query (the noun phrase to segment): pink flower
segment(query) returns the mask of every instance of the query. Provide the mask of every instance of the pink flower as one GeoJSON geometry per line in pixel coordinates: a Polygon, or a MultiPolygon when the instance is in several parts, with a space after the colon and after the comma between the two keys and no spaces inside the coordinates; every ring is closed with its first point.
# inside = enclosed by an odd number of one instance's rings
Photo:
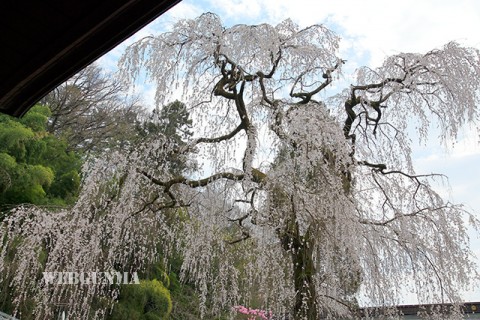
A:
{"type": "Polygon", "coordinates": [[[267,311],[258,309],[250,309],[244,306],[238,305],[240,306],[234,306],[233,309],[239,313],[247,315],[252,315],[252,317],[249,317],[248,320],[256,320],[258,316],[260,320],[271,320],[273,315],[271,311],[267,311]]]}

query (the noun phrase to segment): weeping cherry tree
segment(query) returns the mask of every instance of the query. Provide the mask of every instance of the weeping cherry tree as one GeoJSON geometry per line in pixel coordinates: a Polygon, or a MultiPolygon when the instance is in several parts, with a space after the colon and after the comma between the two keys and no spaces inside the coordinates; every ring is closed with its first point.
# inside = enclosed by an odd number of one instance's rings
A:
{"type": "MultiPolygon", "coordinates": [[[[159,242],[164,254],[174,249],[183,255],[182,276],[193,280],[200,293],[202,313],[228,311],[233,306],[255,301],[278,316],[287,314],[296,319],[354,317],[359,293],[376,305],[391,306],[399,302],[402,285],[408,279],[420,302],[460,302],[460,290],[465,289],[476,274],[469,247],[468,223],[476,224],[476,217],[443,199],[432,187],[432,182],[445,179],[442,175],[415,173],[411,155],[411,137],[425,140],[433,123],[438,124],[441,142],[453,141],[462,127],[477,120],[480,78],[480,52],[476,49],[463,47],[453,42],[424,54],[402,53],[387,58],[379,68],[359,67],[351,85],[330,95],[329,85],[341,79],[342,66],[347,63],[338,56],[339,38],[322,24],[301,29],[289,19],[277,25],[237,25],[226,29],[216,14],[206,13],[195,19],[178,21],[170,32],[142,39],[128,48],[121,61],[124,80],[130,80],[144,74],[156,83],[156,102],[161,105],[179,91],[193,119],[192,137],[180,146],[161,134],[133,150],[107,155],[92,165],[84,182],[82,195],[72,210],[53,214],[34,208],[19,208],[4,221],[3,239],[23,238],[18,247],[19,268],[15,271],[14,286],[35,291],[41,300],[39,314],[48,314],[48,306],[64,292],[56,287],[39,286],[33,275],[39,270],[98,269],[119,266],[139,269],[156,258],[159,242]],[[175,174],[168,170],[168,160],[173,154],[196,158],[204,168],[175,174]],[[48,249],[48,260],[40,266],[35,252],[48,249]],[[174,215],[182,216],[176,223],[170,223],[174,215]]],[[[93,296],[103,292],[106,299],[115,295],[98,286],[67,293],[70,301],[82,301],[71,307],[72,314],[84,315],[93,296]]]]}

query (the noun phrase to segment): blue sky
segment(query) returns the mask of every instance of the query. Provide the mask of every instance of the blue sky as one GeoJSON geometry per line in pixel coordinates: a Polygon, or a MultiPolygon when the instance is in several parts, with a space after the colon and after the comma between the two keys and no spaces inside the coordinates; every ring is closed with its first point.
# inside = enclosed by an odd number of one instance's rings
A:
{"type": "MultiPolygon", "coordinates": [[[[394,1],[372,0],[216,0],[185,0],[99,60],[99,64],[105,68],[114,71],[118,59],[127,45],[145,36],[168,30],[172,23],[181,18],[193,18],[208,11],[218,14],[227,26],[240,23],[249,24],[267,23],[276,24],[289,17],[301,26],[322,23],[334,30],[342,37],[341,56],[348,61],[344,70],[346,74],[363,65],[374,67],[379,65],[387,55],[403,52],[424,52],[439,47],[452,40],[464,45],[480,48],[480,0],[410,0],[394,1]]],[[[453,202],[465,204],[466,208],[477,213],[480,219],[480,151],[479,136],[476,128],[469,128],[453,148],[446,149],[439,146],[437,139],[433,137],[423,145],[416,146],[414,155],[416,167],[420,173],[443,173],[449,177],[450,187],[439,186],[440,190],[453,202]]],[[[147,84],[142,84],[136,90],[141,93],[146,105],[153,106],[153,88],[147,84]]],[[[465,295],[466,301],[480,301],[480,289],[465,295]]],[[[480,257],[480,240],[472,234],[473,251],[480,257]]]]}

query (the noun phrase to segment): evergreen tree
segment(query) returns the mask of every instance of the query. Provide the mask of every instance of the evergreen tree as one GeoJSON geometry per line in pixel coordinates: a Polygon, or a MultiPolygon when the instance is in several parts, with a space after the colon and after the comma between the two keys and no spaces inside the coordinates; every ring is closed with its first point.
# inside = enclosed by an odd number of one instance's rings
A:
{"type": "Polygon", "coordinates": [[[36,105],[23,118],[19,119],[4,115],[0,115],[0,208],[7,209],[19,204],[25,204],[48,205],[53,204],[60,205],[71,204],[77,196],[80,184],[80,173],[81,159],[79,155],[68,150],[65,142],[46,131],[50,112],[48,106],[36,105]]]}

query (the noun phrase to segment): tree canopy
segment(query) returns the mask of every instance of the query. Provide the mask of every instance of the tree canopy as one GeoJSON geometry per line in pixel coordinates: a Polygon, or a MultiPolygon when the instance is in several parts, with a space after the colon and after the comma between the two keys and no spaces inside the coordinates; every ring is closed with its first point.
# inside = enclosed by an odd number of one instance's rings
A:
{"type": "MultiPolygon", "coordinates": [[[[338,54],[339,38],[322,24],[301,29],[289,19],[277,25],[236,25],[226,29],[216,14],[206,13],[195,19],[178,21],[170,32],[142,39],[128,48],[121,62],[124,80],[130,80],[143,72],[157,84],[156,98],[159,106],[180,88],[187,109],[193,120],[188,141],[180,144],[161,131],[132,150],[107,153],[89,168],[81,195],[73,208],[48,217],[39,209],[18,208],[1,231],[7,239],[21,233],[27,240],[20,246],[22,263],[14,286],[35,286],[36,257],[32,249],[41,247],[47,234],[51,248],[46,270],[76,269],[95,270],[134,264],[139,269],[157,255],[160,241],[164,255],[179,250],[183,257],[182,276],[192,279],[199,291],[203,315],[207,307],[219,313],[253,300],[276,315],[288,314],[295,319],[354,317],[359,292],[378,305],[393,305],[398,301],[400,286],[408,276],[420,302],[460,302],[459,290],[464,289],[476,274],[468,243],[467,221],[477,226],[476,217],[443,199],[431,186],[431,181],[443,176],[416,173],[412,164],[409,125],[415,121],[420,139],[425,138],[433,119],[439,124],[442,142],[455,137],[462,126],[477,120],[480,82],[480,51],[452,42],[426,53],[400,53],[390,57],[378,68],[359,67],[352,84],[339,93],[327,96],[327,88],[340,77],[345,62],[338,54]],[[170,161],[178,156],[195,158],[204,163],[204,170],[172,172],[170,161]],[[167,223],[172,215],[182,216],[177,223],[167,223]],[[64,232],[52,232],[60,226],[64,232]]],[[[74,289],[71,300],[86,302],[71,307],[72,315],[82,317],[92,296],[106,288],[97,286],[94,293],[74,289]]],[[[63,289],[39,287],[37,296],[46,319],[50,315],[49,304],[60,297],[63,289]]]]}
{"type": "Polygon", "coordinates": [[[3,210],[19,204],[28,203],[40,205],[51,204],[61,204],[72,203],[75,199],[79,189],[80,181],[79,173],[81,164],[80,157],[76,154],[67,150],[67,144],[46,131],[47,124],[50,114],[49,107],[38,105],[30,110],[21,120],[5,115],[0,115],[0,204],[3,210]]]}
{"type": "Polygon", "coordinates": [[[144,111],[138,104],[136,99],[127,97],[126,88],[113,76],[107,73],[97,65],[93,64],[87,67],[59,86],[42,99],[42,103],[48,106],[52,110],[46,128],[48,132],[60,137],[67,142],[69,149],[85,154],[93,152],[98,153],[107,149],[119,147],[121,140],[125,145],[136,137],[135,124],[141,121],[144,111]]]}

